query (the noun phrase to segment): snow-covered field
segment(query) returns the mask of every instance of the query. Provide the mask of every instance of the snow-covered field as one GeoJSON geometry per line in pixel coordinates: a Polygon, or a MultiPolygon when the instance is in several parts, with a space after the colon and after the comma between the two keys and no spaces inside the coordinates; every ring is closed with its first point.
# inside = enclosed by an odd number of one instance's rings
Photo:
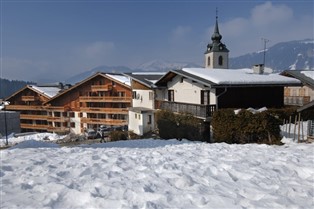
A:
{"type": "MultiPolygon", "coordinates": [[[[59,147],[54,143],[42,142],[43,133],[19,138],[20,143],[8,149],[1,150],[1,168],[0,173],[1,181],[0,202],[1,208],[117,208],[273,208],[314,208],[314,144],[294,143],[288,138],[283,139],[288,143],[282,146],[273,146],[252,144],[240,145],[230,145],[223,143],[206,144],[208,143],[171,140],[155,140],[151,139],[113,142],[102,144],[84,145],[77,147],[59,147]]],[[[58,135],[46,134],[51,140],[58,135]]]]}

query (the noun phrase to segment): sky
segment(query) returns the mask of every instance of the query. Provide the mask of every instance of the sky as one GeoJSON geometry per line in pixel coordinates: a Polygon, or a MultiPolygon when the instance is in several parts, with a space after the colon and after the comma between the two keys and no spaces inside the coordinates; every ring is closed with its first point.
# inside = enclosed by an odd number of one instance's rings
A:
{"type": "Polygon", "coordinates": [[[283,41],[301,40],[314,37],[314,5],[313,0],[295,0],[261,1],[243,0],[239,1],[225,0],[220,1],[206,0],[185,1],[181,0],[141,0],[133,1],[119,0],[115,1],[101,0],[0,0],[1,34],[0,58],[1,78],[16,80],[37,81],[45,80],[54,81],[62,81],[72,76],[102,65],[113,66],[126,66],[134,68],[144,63],[154,60],[162,60],[172,62],[190,62],[203,65],[204,53],[213,33],[217,7],[218,13],[219,30],[222,36],[222,41],[230,51],[229,56],[234,57],[261,50],[265,47],[262,39],[268,39],[267,47],[283,41]]]}

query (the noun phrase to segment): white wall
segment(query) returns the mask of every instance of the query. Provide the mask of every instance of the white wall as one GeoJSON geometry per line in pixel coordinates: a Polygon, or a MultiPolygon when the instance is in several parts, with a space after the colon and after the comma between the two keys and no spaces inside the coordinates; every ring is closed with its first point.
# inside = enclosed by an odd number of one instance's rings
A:
{"type": "Polygon", "coordinates": [[[79,116],[80,114],[80,112],[74,112],[74,118],[70,118],[70,122],[74,122],[75,124],[75,128],[70,127],[72,128],[70,128],[70,132],[76,134],[82,134],[81,129],[81,121],[79,116]]]}
{"type": "Polygon", "coordinates": [[[168,90],[174,90],[174,101],[177,102],[187,103],[196,104],[200,104],[201,100],[201,90],[210,90],[210,104],[216,104],[216,102],[215,89],[211,89],[208,87],[204,87],[204,85],[195,82],[191,82],[193,81],[184,77],[183,82],[181,82],[181,76],[177,75],[177,76],[173,78],[171,82],[168,82],[168,90]]]}
{"type": "Polygon", "coordinates": [[[154,96],[155,98],[154,91],[152,90],[141,90],[135,89],[137,90],[133,90],[133,92],[136,91],[136,98],[133,98],[133,107],[143,107],[147,108],[154,109],[154,96]],[[151,92],[151,100],[149,96],[149,95],[151,92]]]}
{"type": "Polygon", "coordinates": [[[146,133],[154,129],[154,116],[153,112],[137,113],[138,112],[129,111],[129,118],[128,129],[129,131],[133,131],[136,134],[141,136],[146,133]],[[148,123],[148,120],[149,116],[147,115],[152,115],[152,121],[149,125],[148,123]]]}

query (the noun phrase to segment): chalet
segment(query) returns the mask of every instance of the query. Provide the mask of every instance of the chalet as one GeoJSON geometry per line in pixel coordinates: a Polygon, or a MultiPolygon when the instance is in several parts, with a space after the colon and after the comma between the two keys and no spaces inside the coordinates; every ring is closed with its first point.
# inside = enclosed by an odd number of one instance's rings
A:
{"type": "Polygon", "coordinates": [[[302,86],[289,86],[285,87],[284,92],[284,101],[285,105],[298,106],[302,106],[306,105],[312,101],[314,100],[314,70],[287,70],[281,73],[281,75],[282,75],[300,80],[302,84],[302,86]]]}
{"type": "Polygon", "coordinates": [[[157,86],[166,90],[164,100],[160,102],[160,109],[168,109],[177,112],[190,112],[201,118],[205,118],[210,117],[215,109],[222,108],[251,108],[270,107],[279,108],[284,106],[284,87],[300,85],[299,81],[295,79],[286,77],[276,74],[255,74],[252,69],[219,69],[197,68],[184,68],[180,70],[171,70],[156,83],[157,86]]]}
{"type": "Polygon", "coordinates": [[[97,73],[92,76],[78,83],[67,90],[59,94],[47,101],[43,103],[48,115],[48,131],[52,132],[65,133],[69,132],[79,134],[84,133],[84,130],[89,129],[98,129],[101,125],[110,126],[127,126],[128,109],[131,105],[131,91],[129,78],[120,74],[97,73]]]}
{"type": "Polygon", "coordinates": [[[138,135],[142,135],[155,129],[154,119],[155,105],[155,101],[161,93],[157,92],[159,91],[156,87],[154,83],[163,76],[166,72],[135,72],[131,73],[125,73],[124,75],[128,76],[131,80],[132,96],[132,107],[129,108],[129,117],[128,130],[132,131],[138,135]]]}
{"type": "Polygon", "coordinates": [[[207,49],[205,52],[205,68],[185,68],[178,70],[171,70],[155,83],[157,87],[163,89],[163,99],[158,102],[157,109],[169,109],[174,112],[189,112],[199,118],[208,119],[212,116],[213,111],[219,108],[247,108],[274,107],[279,108],[284,106],[284,86],[299,86],[300,82],[297,79],[285,77],[277,74],[272,74],[264,73],[264,65],[255,65],[253,69],[229,69],[228,58],[229,49],[221,41],[222,37],[219,32],[217,17],[214,32],[211,38],[212,43],[207,45],[207,49]]]}
{"type": "Polygon", "coordinates": [[[46,132],[48,128],[47,117],[47,110],[43,107],[43,103],[47,101],[51,98],[58,94],[62,89],[60,85],[52,86],[44,86],[28,85],[23,88],[5,99],[11,103],[5,108],[8,110],[20,112],[20,124],[22,132],[34,132],[32,131],[41,132],[46,132]]]}

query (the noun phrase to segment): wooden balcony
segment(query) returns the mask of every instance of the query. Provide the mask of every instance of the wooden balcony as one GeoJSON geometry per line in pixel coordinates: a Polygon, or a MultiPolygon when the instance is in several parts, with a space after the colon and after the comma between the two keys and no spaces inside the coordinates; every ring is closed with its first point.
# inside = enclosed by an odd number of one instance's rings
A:
{"type": "Polygon", "coordinates": [[[70,128],[66,127],[56,127],[48,126],[47,131],[50,132],[61,133],[65,133],[70,132],[70,128]]]}
{"type": "Polygon", "coordinates": [[[48,116],[47,119],[47,121],[51,121],[52,123],[52,121],[57,122],[66,122],[70,121],[70,118],[68,117],[58,117],[48,116]]]}
{"type": "Polygon", "coordinates": [[[132,97],[127,97],[111,96],[80,96],[80,102],[104,102],[121,103],[131,103],[132,99],[132,97]]]}
{"type": "Polygon", "coordinates": [[[119,125],[117,126],[123,125],[127,125],[128,123],[128,121],[127,120],[113,119],[108,119],[92,118],[81,118],[81,123],[95,124],[108,125],[119,125]]]}
{"type": "Polygon", "coordinates": [[[47,118],[47,115],[36,115],[24,114],[20,114],[20,119],[35,120],[45,120],[46,122],[47,118]]]}
{"type": "Polygon", "coordinates": [[[91,87],[91,91],[95,92],[100,91],[107,91],[112,90],[112,85],[92,85],[91,87]]]}
{"type": "Polygon", "coordinates": [[[8,105],[7,107],[6,105],[6,110],[44,110],[44,107],[42,106],[26,105],[8,105]]]}
{"type": "Polygon", "coordinates": [[[35,96],[22,96],[21,99],[23,101],[35,101],[35,96]]]}
{"type": "Polygon", "coordinates": [[[213,116],[213,114],[216,109],[216,105],[205,105],[197,104],[181,103],[177,102],[161,101],[156,101],[155,109],[161,109],[170,111],[174,112],[183,113],[189,113],[199,118],[205,119],[213,116]]]}
{"type": "Polygon", "coordinates": [[[310,96],[285,96],[284,99],[284,105],[301,106],[308,104],[310,101],[310,96]]]}
{"type": "Polygon", "coordinates": [[[81,107],[80,110],[82,112],[92,113],[96,113],[113,114],[128,114],[128,110],[125,108],[107,108],[85,107],[81,107]]]}
{"type": "Polygon", "coordinates": [[[39,124],[28,124],[22,123],[20,124],[22,129],[27,129],[42,130],[47,130],[48,126],[49,125],[39,124]]]}

